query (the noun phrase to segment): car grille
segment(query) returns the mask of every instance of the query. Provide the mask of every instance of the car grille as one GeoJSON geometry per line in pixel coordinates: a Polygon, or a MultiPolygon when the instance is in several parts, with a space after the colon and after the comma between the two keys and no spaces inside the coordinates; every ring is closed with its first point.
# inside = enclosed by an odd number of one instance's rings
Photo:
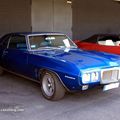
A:
{"type": "Polygon", "coordinates": [[[115,69],[111,70],[103,70],[102,73],[101,83],[104,84],[113,83],[114,82],[118,82],[119,78],[119,69],[115,69]]]}

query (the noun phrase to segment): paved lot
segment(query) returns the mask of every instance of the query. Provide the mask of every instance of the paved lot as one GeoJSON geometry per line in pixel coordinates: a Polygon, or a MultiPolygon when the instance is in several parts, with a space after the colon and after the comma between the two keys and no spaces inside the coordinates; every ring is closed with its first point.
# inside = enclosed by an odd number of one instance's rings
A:
{"type": "Polygon", "coordinates": [[[51,102],[46,100],[42,97],[40,89],[38,84],[28,80],[6,73],[7,74],[1,77],[0,78],[0,109],[6,108],[17,109],[22,110],[23,111],[15,112],[0,112],[0,120],[120,120],[120,88],[116,89],[103,93],[100,89],[96,89],[81,93],[69,94],[67,94],[63,100],[55,102],[51,102]]]}

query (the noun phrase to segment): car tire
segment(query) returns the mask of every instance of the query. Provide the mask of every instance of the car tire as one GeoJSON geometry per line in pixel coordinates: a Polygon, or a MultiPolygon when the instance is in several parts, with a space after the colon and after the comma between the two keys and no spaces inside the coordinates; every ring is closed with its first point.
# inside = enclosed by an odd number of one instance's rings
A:
{"type": "Polygon", "coordinates": [[[65,94],[65,89],[61,83],[58,77],[58,75],[57,77],[54,73],[47,71],[45,72],[44,72],[42,76],[41,87],[42,94],[46,99],[54,101],[59,100],[63,98],[65,94]]]}
{"type": "Polygon", "coordinates": [[[0,75],[3,75],[4,71],[2,67],[0,67],[0,75]]]}

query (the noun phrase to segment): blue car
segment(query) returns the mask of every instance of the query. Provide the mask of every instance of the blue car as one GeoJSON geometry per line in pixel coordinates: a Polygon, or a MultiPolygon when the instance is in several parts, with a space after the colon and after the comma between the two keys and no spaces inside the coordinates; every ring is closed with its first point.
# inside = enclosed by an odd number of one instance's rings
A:
{"type": "Polygon", "coordinates": [[[120,71],[120,57],[116,55],[109,54],[92,51],[85,51],[78,49],[76,45],[64,34],[60,33],[11,33],[3,36],[0,40],[0,76],[6,71],[16,74],[37,82],[40,83],[41,90],[44,97],[49,100],[58,100],[64,97],[66,91],[71,92],[78,91],[82,91],[98,86],[102,86],[104,91],[119,87],[120,71]]]}

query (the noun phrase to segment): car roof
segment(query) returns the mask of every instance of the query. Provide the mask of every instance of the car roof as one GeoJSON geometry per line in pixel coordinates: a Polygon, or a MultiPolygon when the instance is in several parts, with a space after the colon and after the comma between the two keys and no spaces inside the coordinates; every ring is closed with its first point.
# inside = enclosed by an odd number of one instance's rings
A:
{"type": "Polygon", "coordinates": [[[31,35],[43,35],[46,34],[44,35],[48,34],[61,35],[65,35],[63,33],[57,32],[15,32],[13,33],[9,33],[9,34],[22,35],[26,35],[24,36],[31,35]]]}

